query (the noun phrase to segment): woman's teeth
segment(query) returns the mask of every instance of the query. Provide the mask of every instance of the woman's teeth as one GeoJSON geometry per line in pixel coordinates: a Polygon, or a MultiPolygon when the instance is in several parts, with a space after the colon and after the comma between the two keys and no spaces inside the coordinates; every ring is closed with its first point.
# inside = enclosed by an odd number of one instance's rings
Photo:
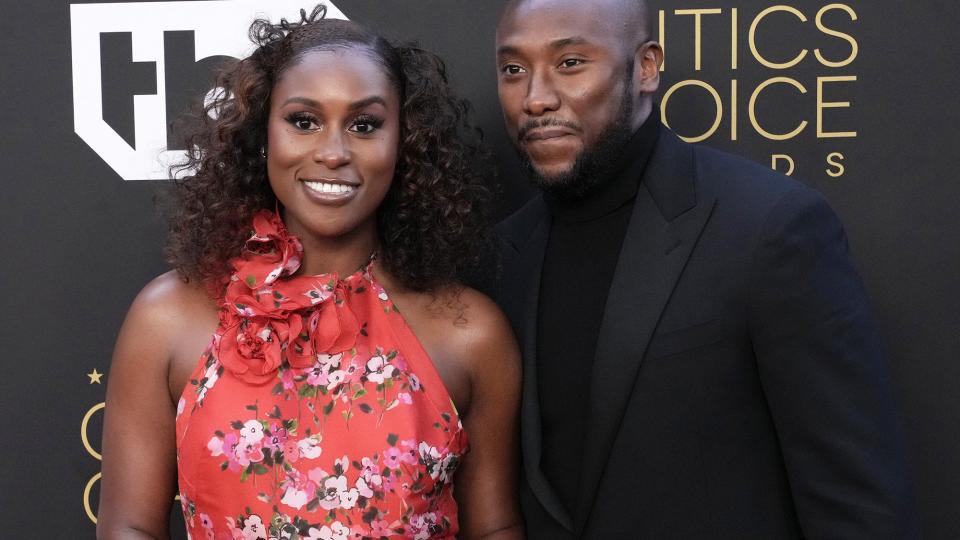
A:
{"type": "Polygon", "coordinates": [[[339,193],[346,193],[355,189],[355,187],[350,185],[320,182],[314,182],[306,181],[305,183],[309,189],[317,192],[338,194],[339,193]]]}

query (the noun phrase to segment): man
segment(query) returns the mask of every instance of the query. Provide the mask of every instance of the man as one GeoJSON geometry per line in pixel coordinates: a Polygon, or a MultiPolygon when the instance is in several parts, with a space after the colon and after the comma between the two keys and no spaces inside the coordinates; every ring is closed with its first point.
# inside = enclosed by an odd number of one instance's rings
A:
{"type": "Polygon", "coordinates": [[[522,416],[523,508],[530,538],[877,539],[918,537],[918,525],[886,367],[862,285],[850,263],[842,225],[817,192],[765,168],[714,150],[686,145],[662,125],[652,95],[658,88],[663,49],[650,39],[648,8],[639,0],[512,0],[497,28],[498,89],[506,124],[532,179],[542,192],[500,226],[505,265],[500,301],[512,321],[525,356],[522,416]]]}

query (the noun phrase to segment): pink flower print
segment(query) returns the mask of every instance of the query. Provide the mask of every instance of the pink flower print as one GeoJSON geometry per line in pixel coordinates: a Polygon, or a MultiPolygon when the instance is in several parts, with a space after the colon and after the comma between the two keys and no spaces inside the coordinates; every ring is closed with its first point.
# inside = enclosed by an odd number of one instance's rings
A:
{"type": "Polygon", "coordinates": [[[341,384],[346,380],[346,372],[339,370],[333,372],[329,374],[328,378],[327,389],[331,391],[341,384]]]}
{"type": "Polygon", "coordinates": [[[326,371],[337,368],[340,366],[343,355],[343,352],[331,355],[324,353],[317,354],[317,364],[326,371]]]}
{"type": "Polygon", "coordinates": [[[319,502],[320,506],[326,510],[331,510],[341,507],[341,497],[348,491],[347,486],[347,481],[346,476],[332,476],[324,480],[323,486],[322,497],[319,502]]]}
{"type": "Polygon", "coordinates": [[[316,491],[317,487],[322,486],[325,479],[330,476],[327,472],[320,468],[315,468],[307,472],[308,484],[313,486],[309,491],[316,491]]]}
{"type": "Polygon", "coordinates": [[[283,448],[285,461],[291,464],[296,463],[299,458],[299,442],[291,440],[287,440],[284,444],[283,448]]]}
{"type": "Polygon", "coordinates": [[[250,445],[260,442],[264,436],[264,425],[258,420],[247,420],[240,431],[240,436],[243,441],[249,445],[250,445]]]}
{"type": "Polygon", "coordinates": [[[280,378],[284,389],[287,390],[292,390],[295,386],[294,375],[291,369],[287,369],[281,370],[280,378]]]}
{"type": "Polygon", "coordinates": [[[217,436],[213,436],[207,444],[207,447],[210,452],[212,457],[216,457],[224,454],[223,446],[224,444],[224,440],[217,436]]]}
{"type": "Polygon", "coordinates": [[[314,436],[307,437],[301,440],[297,443],[297,448],[299,457],[307,459],[314,459],[319,458],[322,452],[322,448],[320,445],[321,441],[318,435],[312,435],[314,436]]]}
{"type": "Polygon", "coordinates": [[[377,293],[378,298],[382,301],[386,301],[390,299],[389,298],[385,290],[382,286],[376,284],[375,283],[374,288],[377,293]]]}
{"type": "Polygon", "coordinates": [[[283,452],[287,438],[287,433],[285,429],[280,427],[279,424],[274,423],[271,427],[270,434],[263,443],[265,447],[276,452],[283,452]]]}
{"type": "Polygon", "coordinates": [[[410,386],[413,391],[420,391],[422,387],[419,378],[414,374],[412,373],[408,375],[408,379],[410,383],[410,386]]]}
{"type": "Polygon", "coordinates": [[[245,519],[243,523],[242,536],[243,540],[267,540],[267,532],[262,520],[259,516],[252,515],[245,519]]]}
{"type": "Polygon", "coordinates": [[[250,306],[244,305],[237,305],[236,308],[237,312],[241,317],[248,318],[253,318],[257,313],[250,306]]]}
{"type": "Polygon", "coordinates": [[[307,503],[309,498],[306,491],[296,489],[295,487],[291,486],[286,491],[281,499],[281,503],[296,509],[299,510],[307,503]]]}
{"type": "Polygon", "coordinates": [[[401,442],[401,445],[404,449],[401,459],[402,462],[412,465],[417,465],[419,462],[419,452],[417,446],[417,441],[410,439],[401,442]]]}
{"type": "Polygon", "coordinates": [[[350,528],[337,521],[335,521],[329,525],[323,525],[319,530],[313,527],[308,530],[308,535],[304,538],[311,540],[349,540],[350,528]]]}
{"type": "MultiPolygon", "coordinates": [[[[378,487],[382,485],[382,477],[379,473],[380,471],[376,462],[367,457],[363,457],[361,464],[361,479],[364,480],[366,485],[371,486],[378,487]]],[[[368,498],[373,495],[365,495],[361,489],[361,495],[368,498]]]]}
{"type": "Polygon", "coordinates": [[[357,360],[352,360],[346,369],[346,376],[345,381],[352,384],[355,383],[359,383],[361,379],[365,373],[360,364],[355,361],[357,360]]]}
{"type": "Polygon", "coordinates": [[[366,367],[368,371],[367,378],[368,380],[377,384],[383,384],[385,380],[392,377],[395,370],[394,366],[388,363],[387,359],[381,355],[372,357],[367,363],[366,367]]]}
{"type": "Polygon", "coordinates": [[[356,488],[350,492],[357,492],[360,497],[363,497],[368,499],[373,497],[374,493],[369,487],[365,479],[361,477],[357,481],[356,488]]]}
{"type": "Polygon", "coordinates": [[[200,522],[201,526],[205,529],[213,529],[213,522],[209,515],[201,512],[200,517],[200,522]]]}
{"type": "Polygon", "coordinates": [[[350,540],[362,540],[370,537],[370,530],[361,525],[357,524],[351,527],[350,540]]]}
{"type": "MultiPolygon", "coordinates": [[[[347,510],[352,509],[356,505],[358,501],[360,496],[358,488],[353,488],[341,494],[341,498],[340,507],[347,510]]],[[[362,483],[363,481],[361,478],[360,480],[362,483]]]]}
{"type": "Polygon", "coordinates": [[[406,528],[406,535],[417,540],[425,540],[433,536],[433,530],[437,523],[437,514],[432,512],[421,514],[416,514],[411,517],[409,523],[406,528]]]}
{"type": "Polygon", "coordinates": [[[460,461],[460,456],[454,453],[448,453],[441,461],[439,468],[439,481],[447,484],[453,481],[453,476],[459,465],[460,461]]]}
{"type": "Polygon", "coordinates": [[[231,535],[232,540],[242,540],[242,532],[238,527],[233,517],[227,516],[226,519],[227,526],[229,531],[231,535]]]}
{"type": "Polygon", "coordinates": [[[219,362],[213,362],[207,369],[201,379],[205,382],[203,384],[198,390],[198,396],[197,400],[200,404],[204,399],[206,394],[215,384],[219,378],[219,369],[220,365],[219,362]]]}
{"type": "Polygon", "coordinates": [[[402,392],[398,394],[397,398],[399,402],[405,405],[410,405],[413,403],[412,396],[406,392],[402,392]]]}
{"type": "Polygon", "coordinates": [[[369,536],[376,538],[393,535],[394,533],[389,523],[385,520],[373,519],[370,524],[371,528],[369,536]]]}
{"type": "Polygon", "coordinates": [[[241,444],[236,447],[236,458],[240,466],[245,467],[249,466],[251,462],[256,463],[263,461],[265,457],[261,446],[258,442],[257,444],[241,444]]]}
{"type": "Polygon", "coordinates": [[[399,354],[392,360],[392,364],[400,371],[405,373],[408,369],[408,365],[406,361],[404,356],[399,354]]]}
{"type": "Polygon", "coordinates": [[[185,398],[181,397],[178,402],[176,412],[176,416],[180,416],[183,413],[185,406],[186,401],[185,398]]]}
{"type": "Polygon", "coordinates": [[[385,492],[389,492],[393,491],[395,484],[395,477],[391,476],[382,476],[381,479],[382,483],[380,491],[385,492]]]}
{"type": "Polygon", "coordinates": [[[326,284],[318,284],[303,294],[310,299],[311,305],[316,305],[321,303],[333,296],[333,292],[328,288],[326,284]]]}
{"type": "Polygon", "coordinates": [[[396,447],[389,447],[384,453],[384,464],[391,469],[396,469],[400,467],[405,452],[396,447]]]}
{"type": "Polygon", "coordinates": [[[227,433],[222,439],[216,436],[208,442],[207,447],[211,452],[212,457],[223,455],[226,457],[229,463],[229,469],[233,472],[238,472],[241,466],[237,458],[237,452],[239,440],[235,432],[227,433]]]}
{"type": "Polygon", "coordinates": [[[326,386],[329,381],[329,372],[325,367],[318,363],[310,367],[307,371],[307,383],[312,386],[326,386]]]}
{"type": "Polygon", "coordinates": [[[425,442],[421,442],[419,446],[419,452],[421,461],[424,465],[427,471],[433,479],[437,479],[440,473],[440,462],[442,457],[439,451],[425,442]]]}

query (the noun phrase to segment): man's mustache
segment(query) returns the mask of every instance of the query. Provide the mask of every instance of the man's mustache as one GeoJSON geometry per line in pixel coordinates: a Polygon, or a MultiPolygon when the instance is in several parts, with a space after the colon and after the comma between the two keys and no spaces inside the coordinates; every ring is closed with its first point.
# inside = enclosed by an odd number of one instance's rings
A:
{"type": "Polygon", "coordinates": [[[523,124],[520,128],[517,136],[518,142],[522,142],[530,131],[534,129],[546,127],[563,127],[578,132],[582,132],[582,128],[578,125],[570,121],[554,118],[542,118],[544,119],[530,120],[523,124]]]}

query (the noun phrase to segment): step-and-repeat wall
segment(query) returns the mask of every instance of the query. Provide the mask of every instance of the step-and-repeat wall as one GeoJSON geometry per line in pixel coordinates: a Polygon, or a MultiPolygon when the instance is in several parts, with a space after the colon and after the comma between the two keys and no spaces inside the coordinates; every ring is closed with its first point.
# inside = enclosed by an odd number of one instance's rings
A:
{"type": "MultiPolygon", "coordinates": [[[[246,30],[255,13],[293,18],[310,3],[287,0],[245,0],[111,3],[38,0],[4,3],[0,18],[0,93],[3,196],[0,200],[4,253],[0,265],[3,287],[3,371],[0,393],[7,428],[0,505],[4,538],[93,538],[99,493],[100,439],[112,344],[130,301],[147,281],[167,269],[161,255],[162,228],[151,198],[165,175],[163,164],[183,155],[170,124],[187,105],[210,91],[210,72],[226,58],[249,54],[246,30]]],[[[653,2],[653,29],[667,51],[660,100],[664,121],[684,138],[738,153],[800,179],[824,193],[846,224],[855,259],[868,285],[891,355],[927,537],[953,539],[960,530],[960,414],[960,210],[956,129],[960,124],[956,46],[960,9],[951,1],[682,0],[653,2]]],[[[343,0],[329,4],[331,13],[368,23],[393,39],[415,39],[446,57],[454,86],[475,105],[475,117],[501,164],[500,216],[518,207],[531,192],[518,173],[516,159],[504,135],[496,97],[492,34],[502,1],[450,0],[343,0]]]]}

